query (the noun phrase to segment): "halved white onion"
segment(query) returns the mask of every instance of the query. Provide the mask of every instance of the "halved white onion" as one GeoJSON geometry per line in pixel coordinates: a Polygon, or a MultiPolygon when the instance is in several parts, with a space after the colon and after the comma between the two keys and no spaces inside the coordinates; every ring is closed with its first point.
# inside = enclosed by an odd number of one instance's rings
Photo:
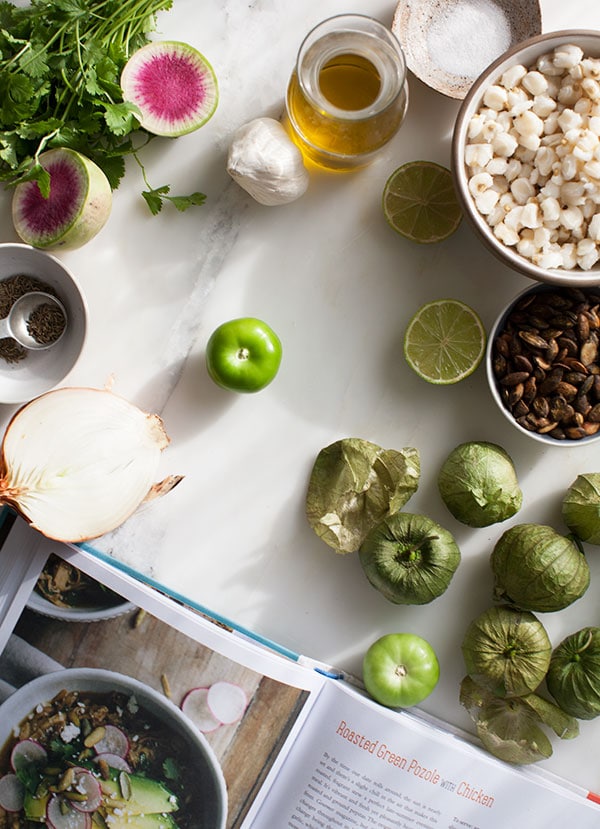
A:
{"type": "Polygon", "coordinates": [[[129,517],[145,499],[169,491],[181,480],[181,476],[172,476],[154,485],[161,452],[170,442],[160,416],[145,412],[108,389],[66,387],[47,392],[26,404],[14,415],[5,432],[1,449],[0,502],[14,507],[31,525],[49,538],[74,543],[95,538],[114,529],[129,517]]]}

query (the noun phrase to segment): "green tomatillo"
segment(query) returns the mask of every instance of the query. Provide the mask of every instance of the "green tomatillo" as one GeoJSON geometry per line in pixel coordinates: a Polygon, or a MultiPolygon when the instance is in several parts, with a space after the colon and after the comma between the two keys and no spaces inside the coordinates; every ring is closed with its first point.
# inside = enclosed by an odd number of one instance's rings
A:
{"type": "Polygon", "coordinates": [[[382,636],[369,647],[363,659],[363,680],[367,691],[371,697],[384,706],[395,708],[407,708],[417,704],[430,695],[439,681],[440,669],[438,659],[431,645],[420,636],[410,633],[390,633],[382,636]]]}
{"type": "Polygon", "coordinates": [[[230,320],[217,327],[208,340],[206,348],[206,364],[209,375],[216,384],[226,389],[243,393],[252,393],[262,390],[275,378],[280,366],[282,355],[282,346],[279,337],[265,322],[253,317],[245,317],[230,320]]]}

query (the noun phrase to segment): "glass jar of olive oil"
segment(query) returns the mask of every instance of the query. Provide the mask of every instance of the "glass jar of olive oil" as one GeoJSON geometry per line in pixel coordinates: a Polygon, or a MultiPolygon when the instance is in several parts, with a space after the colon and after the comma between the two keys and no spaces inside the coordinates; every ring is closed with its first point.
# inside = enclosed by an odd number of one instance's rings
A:
{"type": "Polygon", "coordinates": [[[408,91],[405,60],[401,47],[393,33],[378,21],[367,16],[351,14],[332,17],[316,26],[306,37],[300,47],[296,64],[287,89],[286,110],[292,136],[306,158],[323,167],[340,170],[350,170],[368,163],[376,152],[396,134],[404,118],[408,102],[408,91]]]}

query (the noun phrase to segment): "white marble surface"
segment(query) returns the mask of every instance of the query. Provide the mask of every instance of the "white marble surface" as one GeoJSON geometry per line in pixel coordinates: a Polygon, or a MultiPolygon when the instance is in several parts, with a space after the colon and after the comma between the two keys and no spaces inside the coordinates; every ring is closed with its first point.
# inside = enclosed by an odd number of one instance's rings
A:
{"type": "MultiPolygon", "coordinates": [[[[463,670],[460,643],[468,621],[492,603],[489,552],[505,526],[473,531],[453,521],[437,495],[435,475],[446,454],[460,441],[484,439],[501,443],[513,456],[525,495],[524,508],[512,522],[532,521],[560,526],[560,498],[578,472],[600,470],[600,450],[546,448],[517,434],[493,406],[482,369],[455,387],[437,388],[420,381],[405,364],[400,350],[404,327],[417,306],[428,300],[451,295],[474,305],[489,328],[505,302],[530,283],[493,260],[464,223],[453,238],[435,246],[418,247],[393,234],[382,217],[379,198],[388,175],[403,162],[423,157],[449,166],[451,132],[459,103],[438,95],[410,75],[410,105],[405,125],[380,158],[365,170],[349,175],[313,173],[308,192],[299,202],[276,209],[257,205],[225,173],[226,150],[232,130],[252,117],[281,113],[285,86],[301,39],[312,25],[332,14],[355,10],[391,23],[395,3],[384,0],[326,0],[289,3],[284,0],[204,0],[174,0],[173,10],[160,16],[158,36],[190,41],[211,60],[220,83],[220,103],[214,118],[199,131],[173,142],[157,140],[144,155],[152,185],[172,183],[173,192],[200,189],[208,194],[207,205],[181,214],[168,210],[153,219],[139,196],[143,181],[135,164],[130,164],[107,227],[84,249],[59,255],[79,278],[90,305],[90,332],[83,356],[66,383],[101,386],[113,375],[115,391],[163,415],[172,443],[163,458],[163,472],[185,474],[185,481],[162,501],[151,505],[94,547],[166,588],[290,649],[359,673],[363,650],[382,632],[413,630],[429,639],[439,654],[443,679],[423,708],[461,726],[469,725],[456,697],[463,670]],[[302,515],[308,474],[319,449],[345,435],[363,437],[388,447],[417,446],[422,460],[422,485],[406,509],[428,513],[455,534],[464,558],[448,592],[430,606],[394,607],[367,585],[356,556],[338,557],[314,536],[302,515]],[[207,337],[220,322],[242,314],[262,317],[280,334],[285,354],[276,382],[258,395],[236,396],[214,386],[205,372],[203,353],[207,337]]],[[[600,724],[583,723],[579,740],[555,745],[554,757],[543,765],[599,791],[600,765],[588,762],[600,734],[600,724]]],[[[600,555],[591,547],[592,588],[573,608],[542,617],[554,641],[585,624],[598,624],[600,555]]],[[[544,30],[600,27],[600,6],[590,0],[543,0],[544,30]]],[[[14,240],[7,196],[3,196],[0,215],[3,241],[14,240]]],[[[14,408],[0,407],[5,422],[14,408]]]]}

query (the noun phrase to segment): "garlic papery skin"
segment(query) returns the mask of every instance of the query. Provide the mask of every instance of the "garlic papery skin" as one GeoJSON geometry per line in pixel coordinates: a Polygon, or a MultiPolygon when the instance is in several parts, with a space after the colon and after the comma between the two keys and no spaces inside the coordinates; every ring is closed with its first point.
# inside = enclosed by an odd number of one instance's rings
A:
{"type": "Polygon", "coordinates": [[[309,174],[304,164],[301,152],[291,139],[280,122],[272,118],[262,117],[253,120],[238,128],[234,134],[229,149],[227,161],[227,171],[232,178],[256,200],[263,205],[272,206],[288,203],[297,199],[305,193],[309,182],[309,174]]]}
{"type": "Polygon", "coordinates": [[[1,446],[0,502],[12,506],[36,529],[49,538],[71,543],[75,543],[95,538],[114,529],[133,513],[141,502],[171,489],[181,478],[176,476],[154,485],[161,452],[170,442],[160,416],[147,413],[108,390],[66,387],[43,394],[19,409],[7,426],[1,446]]]}

